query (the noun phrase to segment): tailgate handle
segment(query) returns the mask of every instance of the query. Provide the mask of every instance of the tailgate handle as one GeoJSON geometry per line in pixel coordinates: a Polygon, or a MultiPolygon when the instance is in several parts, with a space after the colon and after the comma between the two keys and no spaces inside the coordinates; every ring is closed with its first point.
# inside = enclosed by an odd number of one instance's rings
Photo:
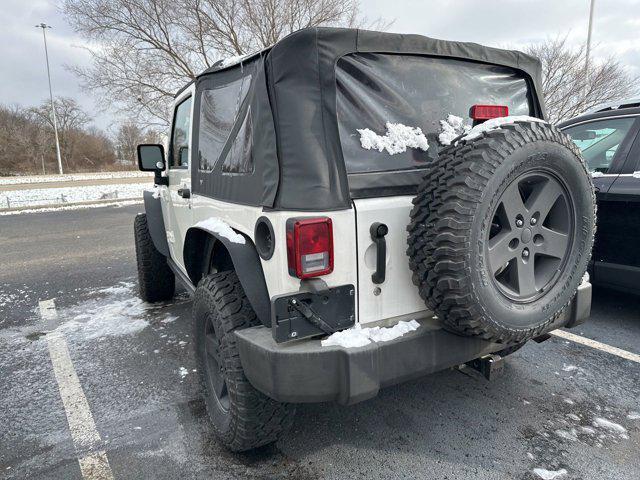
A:
{"type": "Polygon", "coordinates": [[[385,237],[388,232],[388,228],[385,224],[378,222],[374,222],[370,228],[371,239],[376,243],[376,270],[372,275],[372,282],[375,284],[380,284],[385,281],[386,271],[386,244],[385,237]]]}

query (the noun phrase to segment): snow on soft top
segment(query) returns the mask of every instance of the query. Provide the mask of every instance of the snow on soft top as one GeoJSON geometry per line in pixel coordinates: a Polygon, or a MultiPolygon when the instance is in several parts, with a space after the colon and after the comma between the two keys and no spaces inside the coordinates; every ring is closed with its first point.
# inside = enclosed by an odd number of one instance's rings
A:
{"type": "Polygon", "coordinates": [[[199,227],[218,234],[227,239],[233,243],[241,244],[245,244],[245,240],[244,236],[236,232],[225,222],[219,218],[215,217],[212,217],[201,221],[196,224],[195,227],[199,227]]]}
{"type": "Polygon", "coordinates": [[[417,330],[420,325],[416,320],[402,321],[391,327],[373,327],[363,328],[358,324],[352,328],[334,333],[320,342],[322,346],[340,346],[346,348],[353,348],[365,346],[372,342],[386,342],[398,338],[411,331],[417,330]]]}
{"type": "Polygon", "coordinates": [[[469,125],[465,125],[462,118],[451,114],[449,114],[445,120],[440,120],[441,132],[438,137],[439,141],[443,145],[450,145],[455,138],[470,131],[472,127],[469,125]]]}
{"type": "Polygon", "coordinates": [[[493,118],[473,127],[461,140],[470,140],[479,137],[482,133],[499,128],[503,125],[519,122],[530,122],[547,123],[546,121],[538,118],[522,115],[517,116],[512,116],[493,118]]]}
{"type": "Polygon", "coordinates": [[[236,56],[232,56],[224,58],[219,65],[219,68],[225,68],[236,64],[239,63],[249,55],[238,55],[236,56]]]}
{"type": "Polygon", "coordinates": [[[387,130],[384,136],[379,135],[373,131],[367,128],[357,130],[360,135],[360,140],[362,148],[369,150],[374,149],[380,152],[385,151],[391,155],[405,152],[409,148],[414,148],[426,151],[429,147],[427,139],[419,127],[412,127],[397,123],[386,122],[386,128],[387,130]]]}
{"type": "Polygon", "coordinates": [[[534,468],[533,473],[539,477],[544,480],[553,480],[562,477],[568,473],[566,469],[562,469],[554,471],[549,470],[542,468],[534,468]]]}

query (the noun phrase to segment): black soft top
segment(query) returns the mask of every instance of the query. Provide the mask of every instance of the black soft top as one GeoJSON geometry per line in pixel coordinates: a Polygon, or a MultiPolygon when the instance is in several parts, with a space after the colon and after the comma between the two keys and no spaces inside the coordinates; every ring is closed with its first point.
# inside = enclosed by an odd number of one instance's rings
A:
{"type": "MultiPolygon", "coordinates": [[[[508,67],[522,72],[529,82],[534,112],[544,119],[545,113],[541,95],[541,65],[538,59],[522,52],[488,47],[473,43],[445,41],[418,35],[397,34],[353,29],[316,27],[304,29],[289,35],[269,48],[243,58],[235,63],[213,65],[196,79],[197,91],[233,77],[249,67],[253,72],[253,85],[245,102],[250,104],[253,117],[253,151],[255,170],[251,179],[207,179],[207,173],[197,169],[197,112],[194,128],[193,177],[195,190],[204,195],[218,197],[221,190],[227,200],[278,209],[297,210],[325,210],[349,208],[352,196],[343,158],[338,128],[336,106],[336,64],[341,57],[353,53],[378,53],[419,55],[451,58],[508,67]],[[246,197],[247,190],[256,191],[254,199],[246,197]]],[[[416,171],[412,179],[400,181],[417,183],[416,171]]],[[[196,92],[195,112],[199,111],[199,100],[196,92]]]]}

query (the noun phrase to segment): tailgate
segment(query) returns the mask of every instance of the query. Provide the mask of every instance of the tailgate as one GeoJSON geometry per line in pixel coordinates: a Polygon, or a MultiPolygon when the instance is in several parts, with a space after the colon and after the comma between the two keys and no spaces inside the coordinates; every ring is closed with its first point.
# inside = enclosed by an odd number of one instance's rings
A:
{"type": "Polygon", "coordinates": [[[406,230],[412,205],[412,196],[400,196],[383,198],[359,199],[353,201],[356,212],[358,271],[358,306],[360,323],[369,323],[384,319],[413,314],[426,310],[425,303],[419,296],[417,287],[413,285],[406,251],[408,234],[406,230]],[[370,226],[377,221],[388,226],[388,233],[384,238],[386,245],[386,273],[384,282],[377,284],[373,282],[372,275],[377,269],[377,248],[370,234],[370,226]]]}

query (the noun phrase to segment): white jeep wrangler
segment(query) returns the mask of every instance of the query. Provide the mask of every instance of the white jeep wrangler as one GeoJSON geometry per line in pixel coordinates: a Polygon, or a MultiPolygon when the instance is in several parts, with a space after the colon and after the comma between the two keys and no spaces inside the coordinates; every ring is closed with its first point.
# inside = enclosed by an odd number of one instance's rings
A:
{"type": "Polygon", "coordinates": [[[584,162],[570,138],[544,121],[539,61],[522,53],[421,37],[348,29],[310,28],[294,33],[269,48],[231,64],[219,62],[177,93],[167,156],[161,145],[139,145],[139,168],[155,172],[155,190],[144,193],[145,211],[134,219],[141,298],[152,303],[173,297],[176,277],[193,296],[194,339],[210,417],[222,442],[233,451],[246,450],[275,441],[291,422],[295,403],[335,401],[349,405],[375,396],[383,387],[467,362],[487,371],[529,339],[544,340],[552,329],[580,324],[590,313],[591,285],[582,279],[589,260],[595,225],[594,191],[584,162]]]}

